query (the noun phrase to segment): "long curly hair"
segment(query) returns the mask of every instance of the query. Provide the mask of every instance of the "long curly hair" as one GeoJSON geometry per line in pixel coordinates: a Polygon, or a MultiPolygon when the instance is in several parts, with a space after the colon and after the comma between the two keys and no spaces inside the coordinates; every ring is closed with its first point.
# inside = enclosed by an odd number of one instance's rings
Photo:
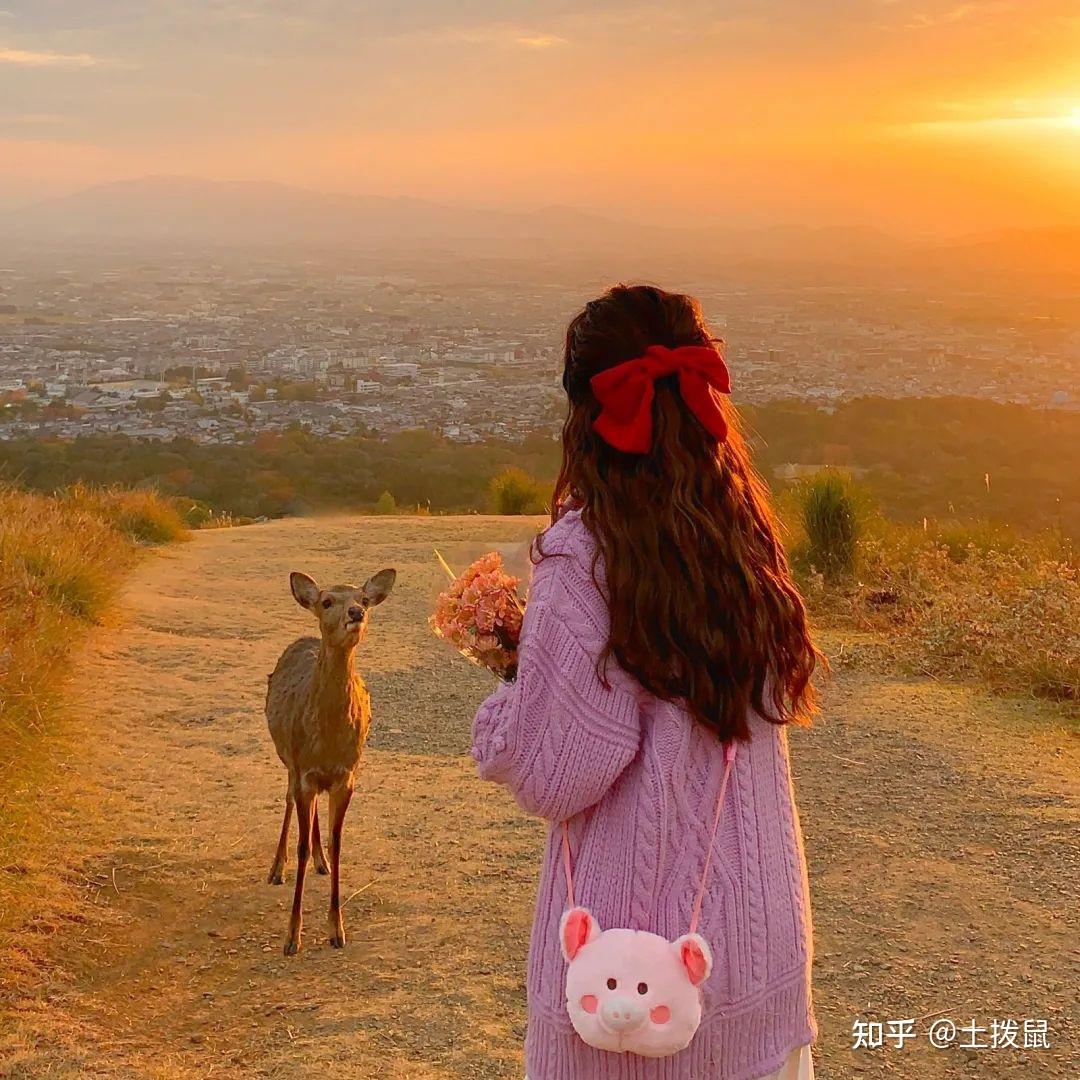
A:
{"type": "Polygon", "coordinates": [[[792,579],[766,486],[752,467],[734,406],[725,398],[721,402],[730,432],[719,444],[682,401],[676,375],[657,380],[653,408],[653,446],[647,454],[628,454],[611,447],[592,428],[600,409],[589,382],[598,372],[642,355],[649,346],[721,345],[710,333],[695,298],[644,285],[619,285],[588,305],[568,325],[562,381],[570,403],[562,434],[563,457],[552,503],[552,522],[575,506],[598,543],[593,572],[610,608],[610,635],[598,663],[601,676],[611,656],[657,698],[684,701],[692,715],[724,741],[749,738],[748,713],[752,709],[772,723],[808,723],[817,708],[811,677],[821,657],[811,636],[804,603],[792,579]]]}

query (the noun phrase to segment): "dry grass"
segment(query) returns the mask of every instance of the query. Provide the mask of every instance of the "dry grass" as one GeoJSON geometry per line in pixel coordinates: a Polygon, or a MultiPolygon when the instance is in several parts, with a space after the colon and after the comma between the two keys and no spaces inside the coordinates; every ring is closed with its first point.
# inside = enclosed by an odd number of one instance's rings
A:
{"type": "Polygon", "coordinates": [[[1072,703],[1080,699],[1080,574],[1074,552],[1062,538],[1050,534],[1026,538],[1006,530],[976,523],[933,525],[920,529],[879,522],[860,544],[856,582],[836,590],[811,577],[806,583],[813,602],[823,613],[868,629],[885,631],[896,655],[919,673],[977,680],[996,691],[1043,697],[1072,703]]]}
{"type": "Polygon", "coordinates": [[[115,591],[118,572],[131,560],[132,543],[97,514],[83,506],[44,496],[8,490],[0,492],[0,729],[4,734],[4,746],[11,746],[11,740],[39,727],[47,702],[51,700],[73,632],[79,625],[100,620],[115,591]]]}
{"type": "Polygon", "coordinates": [[[60,719],[60,704],[70,652],[87,629],[104,618],[141,543],[181,539],[187,533],[173,506],[152,494],[95,490],[79,487],[56,497],[0,488],[0,766],[9,780],[0,793],[0,937],[21,920],[27,898],[35,888],[33,851],[48,823],[41,814],[37,794],[48,787],[57,762],[65,748],[65,734],[60,719]]]}
{"type": "Polygon", "coordinates": [[[125,535],[139,542],[155,544],[175,542],[188,538],[188,530],[174,501],[165,499],[153,491],[95,488],[79,483],[61,493],[60,499],[73,509],[85,512],[107,523],[125,535]]]}

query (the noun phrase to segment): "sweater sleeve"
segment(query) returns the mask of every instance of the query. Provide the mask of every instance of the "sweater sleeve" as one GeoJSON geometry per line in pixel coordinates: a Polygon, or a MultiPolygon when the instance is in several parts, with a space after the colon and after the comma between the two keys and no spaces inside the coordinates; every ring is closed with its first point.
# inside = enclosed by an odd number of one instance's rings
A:
{"type": "Polygon", "coordinates": [[[604,682],[596,671],[596,661],[607,639],[607,611],[605,602],[589,571],[575,553],[562,553],[542,559],[535,568],[523,624],[517,681],[501,685],[481,706],[473,723],[473,753],[481,777],[505,784],[526,811],[551,821],[565,820],[599,802],[636,754],[640,743],[640,706],[635,682],[611,660],[604,682]]]}

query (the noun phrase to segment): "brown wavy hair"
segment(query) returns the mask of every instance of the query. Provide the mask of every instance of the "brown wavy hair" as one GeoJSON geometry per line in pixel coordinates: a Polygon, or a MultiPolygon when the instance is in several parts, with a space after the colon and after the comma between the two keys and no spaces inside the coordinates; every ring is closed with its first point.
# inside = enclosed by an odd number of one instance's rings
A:
{"type": "Polygon", "coordinates": [[[562,381],[570,402],[562,433],[563,459],[553,498],[553,522],[574,505],[598,543],[593,575],[604,590],[610,611],[610,637],[598,663],[601,676],[611,656],[657,698],[684,701],[692,715],[724,741],[749,738],[748,713],[751,708],[772,723],[809,722],[817,706],[811,677],[821,657],[810,634],[805,606],[792,579],[766,486],[752,467],[733,404],[722,398],[730,434],[719,444],[682,401],[676,375],[657,380],[653,412],[652,451],[637,456],[614,449],[592,430],[600,408],[589,382],[600,371],[642,355],[649,346],[719,345],[694,298],[645,285],[619,285],[588,305],[568,325],[562,381]]]}

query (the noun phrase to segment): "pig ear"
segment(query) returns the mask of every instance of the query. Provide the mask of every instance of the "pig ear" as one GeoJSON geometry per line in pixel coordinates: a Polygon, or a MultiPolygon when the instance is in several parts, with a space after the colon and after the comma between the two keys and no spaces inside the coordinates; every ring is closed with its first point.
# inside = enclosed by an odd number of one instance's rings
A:
{"type": "Polygon", "coordinates": [[[697,934],[688,934],[673,942],[672,946],[692,985],[699,985],[707,979],[712,969],[713,960],[710,948],[704,938],[697,934]]]}
{"type": "Polygon", "coordinates": [[[595,920],[589,911],[583,908],[573,908],[563,915],[560,926],[560,938],[564,957],[569,962],[574,959],[582,947],[597,938],[600,932],[595,920]]]}

